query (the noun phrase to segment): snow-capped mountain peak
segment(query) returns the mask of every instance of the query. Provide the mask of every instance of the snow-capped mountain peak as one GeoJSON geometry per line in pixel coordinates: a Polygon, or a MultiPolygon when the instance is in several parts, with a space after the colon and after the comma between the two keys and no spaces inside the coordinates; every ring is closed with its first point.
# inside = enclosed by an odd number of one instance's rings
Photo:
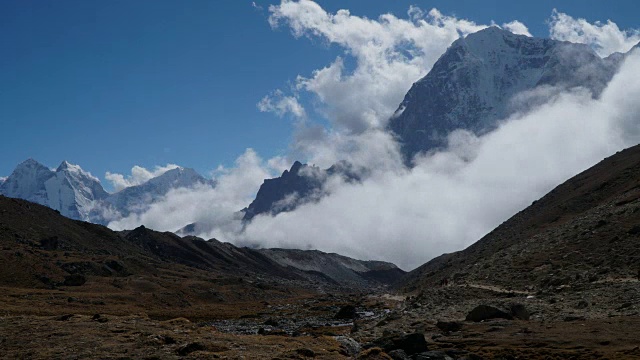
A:
{"type": "Polygon", "coordinates": [[[398,108],[397,115],[390,119],[389,127],[401,142],[406,161],[410,162],[414,155],[445,145],[447,135],[456,129],[464,129],[478,134],[482,134],[494,129],[499,121],[518,111],[526,111],[521,106],[528,105],[511,101],[520,93],[542,86],[565,88],[582,87],[591,91],[595,98],[600,94],[617,69],[619,62],[614,59],[602,59],[588,45],[517,35],[497,27],[490,27],[456,40],[434,65],[428,74],[413,85],[398,108]]]}
{"type": "Polygon", "coordinates": [[[45,166],[30,158],[19,164],[12,173],[0,186],[0,193],[7,196],[20,198],[43,204],[47,202],[46,190],[43,183],[48,179],[53,176],[54,172],[45,166]]]}
{"type": "Polygon", "coordinates": [[[83,218],[87,216],[95,201],[104,198],[108,195],[101,186],[98,180],[80,168],[65,161],[55,171],[50,169],[33,159],[28,159],[16,167],[12,174],[0,185],[0,193],[7,196],[25,199],[48,206],[59,211],[66,216],[74,218],[83,218]]]}
{"type": "Polygon", "coordinates": [[[110,195],[102,201],[101,206],[94,211],[89,216],[89,220],[96,223],[100,223],[106,225],[110,222],[128,216],[132,213],[138,213],[146,211],[154,203],[163,199],[172,190],[182,188],[193,188],[197,186],[215,186],[214,182],[203,177],[194,170],[189,168],[178,167],[165,171],[165,172],[139,185],[131,186],[110,195]]]}
{"type": "Polygon", "coordinates": [[[0,183],[0,194],[10,197],[21,198],[47,206],[59,211],[63,215],[71,218],[105,224],[112,220],[128,215],[133,211],[142,211],[173,189],[182,188],[192,188],[196,186],[215,186],[214,182],[203,177],[191,168],[177,167],[169,170],[153,178],[142,184],[126,188],[119,192],[112,194],[107,193],[103,188],[98,178],[80,167],[65,160],[54,170],[50,169],[33,159],[28,159],[16,167],[12,174],[0,183]]]}
{"type": "Polygon", "coordinates": [[[87,179],[91,181],[98,182],[99,184],[100,180],[94,176],[89,172],[85,171],[78,165],[72,164],[65,160],[59,166],[56,170],[56,172],[65,172],[76,178],[81,179],[87,179]]]}
{"type": "Polygon", "coordinates": [[[99,180],[88,172],[84,171],[80,166],[63,161],[57,169],[55,176],[46,181],[45,184],[49,198],[49,206],[57,209],[73,218],[83,219],[87,219],[92,209],[97,206],[99,201],[109,196],[109,195],[102,187],[99,180]]]}

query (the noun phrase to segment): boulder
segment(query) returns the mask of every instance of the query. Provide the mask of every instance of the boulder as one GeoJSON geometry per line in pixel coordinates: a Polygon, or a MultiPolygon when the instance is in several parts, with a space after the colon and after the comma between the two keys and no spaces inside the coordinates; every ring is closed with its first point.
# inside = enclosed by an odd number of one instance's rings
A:
{"type": "Polygon", "coordinates": [[[468,321],[478,322],[490,319],[500,318],[505,319],[512,320],[513,316],[497,308],[491,306],[485,305],[479,305],[468,313],[465,320],[468,321]]]}
{"type": "Polygon", "coordinates": [[[530,318],[530,314],[529,312],[523,304],[513,304],[510,306],[510,310],[509,312],[512,317],[518,319],[525,320],[529,320],[530,318]]]}
{"type": "Polygon", "coordinates": [[[72,275],[66,276],[63,283],[64,286],[80,286],[86,283],[86,278],[82,275],[78,274],[74,274],[72,275]]]}
{"type": "Polygon", "coordinates": [[[185,356],[193,352],[205,350],[207,348],[202,344],[197,342],[193,342],[184,345],[178,348],[177,353],[180,356],[185,356]]]}
{"type": "Polygon", "coordinates": [[[403,335],[388,336],[377,339],[371,345],[382,348],[386,353],[399,349],[403,350],[408,355],[424,352],[428,350],[424,334],[420,333],[411,333],[413,334],[403,335]]]}
{"type": "Polygon", "coordinates": [[[439,321],[436,323],[436,327],[445,332],[454,332],[459,331],[462,329],[463,325],[462,323],[453,321],[450,322],[446,321],[439,321]]]}
{"type": "Polygon", "coordinates": [[[347,336],[337,336],[335,339],[340,343],[341,347],[344,351],[345,354],[352,357],[356,355],[361,351],[361,347],[359,343],[355,340],[354,339],[347,336]]]}
{"type": "Polygon", "coordinates": [[[400,349],[396,349],[396,350],[391,351],[387,354],[394,360],[410,360],[410,359],[407,355],[404,350],[400,349]]]}
{"type": "Polygon", "coordinates": [[[55,318],[55,320],[60,321],[66,321],[73,317],[75,315],[71,314],[67,314],[55,318]]]}
{"type": "Polygon", "coordinates": [[[344,305],[338,312],[335,316],[336,319],[355,319],[357,316],[357,314],[355,306],[351,305],[344,305]]]}

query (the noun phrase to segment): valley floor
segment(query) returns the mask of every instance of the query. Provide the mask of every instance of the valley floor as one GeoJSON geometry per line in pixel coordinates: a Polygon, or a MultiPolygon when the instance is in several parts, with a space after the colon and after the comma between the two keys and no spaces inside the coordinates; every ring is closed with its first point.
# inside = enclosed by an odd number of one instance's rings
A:
{"type": "Polygon", "coordinates": [[[137,309],[133,314],[125,314],[123,308],[110,309],[108,302],[101,303],[77,293],[74,300],[57,303],[65,291],[3,289],[0,303],[5,312],[0,314],[0,352],[2,358],[65,359],[101,358],[116,359],[309,359],[390,359],[387,354],[366,349],[381,338],[417,332],[425,336],[430,357],[414,357],[409,359],[640,359],[640,316],[637,311],[637,303],[618,305],[597,294],[607,290],[613,294],[626,293],[633,297],[637,295],[639,283],[630,281],[617,284],[597,284],[591,289],[575,292],[564,289],[535,295],[510,292],[485,286],[446,286],[427,290],[407,298],[396,295],[338,294],[300,295],[269,302],[261,301],[220,305],[216,307],[193,309],[186,307],[178,311],[146,313],[137,309]],[[464,320],[466,313],[477,304],[488,304],[503,308],[513,303],[524,304],[531,314],[531,320],[492,319],[476,323],[464,320]],[[335,319],[336,312],[346,305],[354,305],[358,316],[357,320],[335,319]],[[446,331],[442,325],[443,320],[460,326],[456,331],[446,331]],[[213,315],[207,319],[207,310],[213,315]],[[588,303],[580,302],[587,297],[588,303]]]}

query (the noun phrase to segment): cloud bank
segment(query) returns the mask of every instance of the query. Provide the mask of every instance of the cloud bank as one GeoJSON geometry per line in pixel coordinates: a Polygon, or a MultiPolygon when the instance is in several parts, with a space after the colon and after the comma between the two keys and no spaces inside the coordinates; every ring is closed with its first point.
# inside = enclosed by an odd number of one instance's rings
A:
{"type": "Polygon", "coordinates": [[[213,172],[217,183],[214,189],[205,185],[193,188],[180,188],[171,190],[163,199],[152,204],[147,212],[141,213],[134,213],[127,217],[110,223],[108,227],[118,230],[131,229],[143,224],[148,227],[163,231],[175,231],[187,225],[195,222],[201,225],[198,229],[203,236],[212,237],[230,238],[227,233],[238,233],[241,229],[239,210],[248,205],[247,200],[252,198],[264,179],[272,176],[269,164],[264,162],[253,149],[248,149],[236,160],[234,168],[228,169],[220,166],[213,172]]]}
{"type": "Polygon", "coordinates": [[[620,30],[618,26],[610,20],[604,23],[598,21],[592,24],[584,19],[576,19],[566,14],[559,12],[554,9],[549,22],[550,38],[558,40],[586,44],[592,47],[600,56],[605,57],[610,55],[615,52],[626,53],[634,46],[640,42],[640,31],[635,29],[627,30],[620,30]]]}
{"type": "Polygon", "coordinates": [[[306,111],[295,96],[285,96],[282,91],[276,90],[273,94],[263,97],[257,105],[258,109],[262,112],[272,112],[281,117],[289,113],[293,115],[294,117],[302,119],[306,118],[306,111]]]}
{"type": "MultiPolygon", "coordinates": [[[[294,92],[311,94],[317,106],[299,103],[297,94],[277,91],[264,98],[258,106],[261,111],[272,111],[281,116],[292,112],[297,127],[290,154],[264,161],[250,149],[239,158],[234,168],[216,172],[216,189],[177,189],[145,213],[109,225],[115,228],[129,228],[142,224],[160,230],[175,230],[194,221],[201,225],[200,235],[243,245],[313,249],[339,253],[363,259],[379,259],[391,261],[406,269],[411,269],[444,252],[459,250],[469,245],[563,181],[618,150],[636,144],[640,139],[638,97],[640,93],[640,57],[637,53],[629,57],[600,97],[596,100],[585,90],[536,89],[535,97],[545,100],[504,121],[498,129],[481,137],[459,130],[450,135],[448,149],[419,157],[413,169],[403,167],[397,142],[383,129],[412,83],[427,73],[435,61],[456,38],[486,27],[467,20],[446,16],[434,9],[427,12],[411,7],[405,20],[386,13],[375,20],[356,16],[345,10],[330,14],[313,1],[285,1],[269,7],[271,27],[289,27],[294,37],[323,41],[340,47],[345,53],[326,66],[298,77],[294,92]],[[327,182],[326,189],[331,195],[290,212],[273,216],[259,216],[243,229],[237,211],[250,204],[263,180],[288,167],[292,157],[325,167],[344,159],[373,171],[363,183],[345,183],[336,178],[327,182]],[[317,115],[329,120],[329,128],[312,121],[317,115]]],[[[550,32],[556,39],[569,39],[575,31],[571,23],[609,33],[630,43],[634,32],[622,32],[614,25],[590,24],[554,11],[550,24],[550,32]]],[[[586,37],[581,35],[573,40],[600,46],[602,56],[621,47],[604,35],[586,37]]],[[[502,27],[527,35],[529,30],[522,24],[514,20],[502,27]]]]}

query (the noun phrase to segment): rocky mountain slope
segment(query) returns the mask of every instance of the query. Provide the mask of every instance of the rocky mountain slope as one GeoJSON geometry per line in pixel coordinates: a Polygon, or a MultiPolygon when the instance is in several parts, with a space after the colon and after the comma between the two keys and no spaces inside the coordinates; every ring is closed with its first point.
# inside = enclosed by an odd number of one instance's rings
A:
{"type": "Polygon", "coordinates": [[[368,288],[376,284],[392,284],[402,278],[405,272],[394,265],[390,263],[381,261],[366,261],[356,260],[348,257],[333,253],[328,254],[320,251],[314,250],[280,249],[260,249],[259,252],[284,267],[297,269],[309,274],[315,274],[329,279],[337,284],[347,284],[356,288],[368,288]]]}
{"type": "Polygon", "coordinates": [[[530,206],[508,220],[467,249],[438,257],[409,273],[403,287],[408,290],[438,286],[443,283],[471,283],[529,292],[543,291],[560,287],[578,288],[603,282],[637,280],[640,275],[640,175],[640,145],[620,152],[604,160],[595,166],[570,179],[530,206]]]}
{"type": "Polygon", "coordinates": [[[74,219],[83,220],[106,225],[111,221],[127,216],[132,212],[143,212],[153,203],[173,189],[198,186],[216,186],[212,181],[204,178],[192,169],[184,168],[178,168],[170,170],[142,184],[126,188],[119,192],[112,194],[106,193],[99,180],[78,166],[64,161],[56,170],[52,170],[32,159],[28,159],[17,166],[10,176],[0,184],[0,195],[23,199],[47,206],[58,211],[64,216],[74,219]]]}
{"type": "Polygon", "coordinates": [[[258,250],[236,247],[230,244],[158,232],[142,227],[127,231],[115,232],[103,226],[70,219],[47,207],[23,200],[0,196],[0,278],[0,353],[9,358],[34,358],[63,359],[73,355],[84,358],[104,358],[119,357],[177,359],[188,355],[194,358],[263,358],[267,353],[271,357],[296,358],[310,354],[319,359],[350,358],[354,350],[352,342],[343,345],[330,334],[348,333],[355,316],[374,319],[384,314],[391,305],[374,290],[384,290],[383,284],[395,281],[404,273],[391,264],[380,262],[366,262],[314,251],[258,250]],[[360,291],[368,293],[367,297],[355,294],[360,291]]]}
{"type": "Polygon", "coordinates": [[[543,92],[531,95],[524,100],[517,97],[524,92],[543,87],[558,87],[562,89],[584,87],[597,97],[617,70],[621,57],[619,53],[604,59],[600,57],[587,45],[517,35],[493,26],[455,41],[434,65],[425,77],[414,83],[390,121],[389,128],[395,134],[402,145],[404,155],[408,163],[416,154],[446,145],[447,134],[456,129],[463,129],[482,134],[494,129],[499,121],[544,99],[543,92]],[[543,99],[535,98],[542,95],[543,99]]]}
{"type": "Polygon", "coordinates": [[[260,187],[255,199],[247,208],[243,209],[243,220],[248,221],[260,214],[276,214],[280,212],[293,210],[297,205],[321,196],[322,179],[319,175],[319,169],[295,161],[290,170],[285,170],[280,177],[269,179],[265,179],[263,183],[260,187]]]}
{"type": "Polygon", "coordinates": [[[285,170],[280,177],[264,180],[253,202],[246,208],[242,210],[244,221],[249,221],[254,217],[261,214],[275,215],[281,212],[293,211],[297,207],[308,202],[316,201],[327,194],[323,189],[324,182],[331,176],[339,176],[346,181],[359,181],[367,172],[363,170],[357,170],[347,162],[340,162],[324,170],[315,166],[311,166],[295,161],[290,170],[285,170]]]}
{"type": "Polygon", "coordinates": [[[605,159],[595,166],[573,177],[499,226],[467,249],[438,257],[407,274],[399,287],[400,292],[407,296],[401,306],[377,321],[363,321],[351,336],[367,347],[379,345],[386,354],[395,359],[544,359],[553,358],[596,359],[639,359],[640,355],[636,334],[628,330],[640,322],[640,144],[605,159]],[[409,338],[421,339],[427,339],[422,345],[430,351],[413,355],[417,341],[408,343],[409,338]]]}

